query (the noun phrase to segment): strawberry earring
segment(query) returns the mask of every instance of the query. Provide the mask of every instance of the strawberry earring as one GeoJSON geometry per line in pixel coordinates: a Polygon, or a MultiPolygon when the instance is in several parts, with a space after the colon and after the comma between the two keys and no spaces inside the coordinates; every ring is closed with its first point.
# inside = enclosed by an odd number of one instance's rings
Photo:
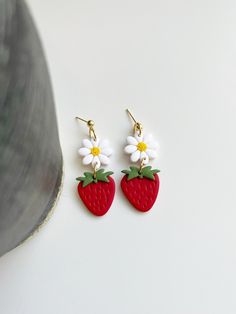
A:
{"type": "Polygon", "coordinates": [[[134,123],[133,131],[134,135],[127,137],[127,145],[124,150],[126,154],[130,154],[130,158],[131,162],[135,163],[139,163],[139,167],[133,166],[130,167],[130,170],[125,170],[121,171],[125,174],[121,181],[121,187],[125,195],[131,204],[138,210],[142,212],[145,212],[151,209],[155,202],[159,191],[159,187],[160,183],[158,174],[156,173],[161,172],[157,169],[153,169],[148,164],[151,159],[157,159],[157,154],[156,150],[157,148],[157,144],[154,140],[151,134],[143,135],[143,129],[142,125],[138,122],[136,120],[128,109],[126,110],[134,123]]]}
{"type": "Polygon", "coordinates": [[[115,183],[111,175],[114,173],[110,171],[105,172],[105,170],[100,168],[102,164],[103,165],[108,165],[110,161],[109,157],[112,153],[107,140],[100,140],[96,135],[94,128],[94,122],[91,120],[87,121],[81,118],[76,117],[76,119],[80,120],[86,123],[89,129],[89,139],[83,139],[82,144],[83,145],[78,151],[80,156],[82,156],[82,162],[85,166],[91,164],[94,172],[85,172],[83,177],[79,177],[75,180],[81,181],[78,185],[78,192],[81,199],[90,212],[97,216],[101,216],[105,214],[109,209],[113,201],[115,192],[115,183]]]}

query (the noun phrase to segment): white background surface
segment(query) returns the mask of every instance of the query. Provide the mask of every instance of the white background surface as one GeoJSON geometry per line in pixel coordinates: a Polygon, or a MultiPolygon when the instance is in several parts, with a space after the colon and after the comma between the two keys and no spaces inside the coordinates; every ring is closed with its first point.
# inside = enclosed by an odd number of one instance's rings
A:
{"type": "Polygon", "coordinates": [[[53,216],[47,225],[30,241],[0,259],[0,294],[2,314],[211,314],[236,314],[236,201],[235,186],[236,164],[236,39],[236,0],[167,0],[163,1],[145,0],[67,0],[28,0],[44,44],[52,76],[59,121],[60,134],[65,163],[65,179],[62,194],[53,216]],[[126,137],[131,130],[131,124],[124,110],[128,105],[147,130],[152,132],[160,143],[159,160],[152,164],[161,168],[161,188],[158,201],[152,211],[146,214],[141,214],[132,209],[122,196],[119,188],[120,170],[128,166],[129,162],[122,152],[126,137]],[[106,216],[98,219],[87,213],[76,194],[76,178],[84,169],[77,154],[81,139],[87,134],[86,126],[75,122],[75,115],[94,119],[100,136],[109,138],[116,153],[113,157],[111,167],[115,172],[117,192],[113,206],[106,216]]]}

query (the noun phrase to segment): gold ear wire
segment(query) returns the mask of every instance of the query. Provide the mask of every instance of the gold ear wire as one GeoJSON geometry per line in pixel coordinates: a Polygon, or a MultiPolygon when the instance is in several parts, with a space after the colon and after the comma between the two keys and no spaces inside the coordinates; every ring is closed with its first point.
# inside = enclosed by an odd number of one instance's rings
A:
{"type": "Polygon", "coordinates": [[[134,133],[136,133],[137,132],[140,137],[142,134],[143,127],[141,123],[137,122],[137,121],[132,114],[129,109],[126,109],[127,112],[131,118],[134,122],[134,133]]]}
{"type": "Polygon", "coordinates": [[[92,120],[86,120],[82,118],[78,117],[75,118],[78,120],[80,120],[86,123],[89,129],[89,135],[95,142],[97,138],[94,128],[95,122],[92,120]]]}

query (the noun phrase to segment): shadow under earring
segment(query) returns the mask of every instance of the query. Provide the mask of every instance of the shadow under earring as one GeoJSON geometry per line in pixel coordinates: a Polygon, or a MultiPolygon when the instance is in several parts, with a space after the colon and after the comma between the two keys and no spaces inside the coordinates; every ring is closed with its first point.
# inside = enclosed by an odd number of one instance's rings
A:
{"type": "Polygon", "coordinates": [[[133,132],[133,136],[127,136],[127,144],[128,144],[125,148],[125,153],[130,154],[130,158],[131,162],[135,163],[139,163],[139,167],[134,166],[130,166],[130,170],[125,170],[121,171],[125,174],[121,181],[121,187],[125,195],[131,204],[138,210],[142,212],[145,212],[151,209],[155,202],[158,195],[160,183],[158,174],[156,173],[161,172],[157,169],[153,169],[148,164],[151,159],[156,159],[157,155],[156,148],[157,150],[157,144],[154,140],[151,134],[144,135],[142,125],[138,122],[136,120],[128,109],[126,110],[134,122],[133,132]]]}
{"type": "Polygon", "coordinates": [[[94,129],[94,122],[91,120],[87,121],[83,119],[76,117],[76,119],[86,122],[89,129],[89,138],[82,141],[82,147],[78,151],[80,156],[82,156],[82,162],[85,166],[91,164],[94,172],[84,172],[84,177],[79,177],[75,180],[81,181],[78,185],[78,192],[81,199],[90,212],[97,216],[101,216],[107,213],[113,201],[115,192],[115,183],[111,175],[114,173],[110,171],[105,172],[105,170],[100,168],[102,164],[103,165],[108,165],[110,161],[109,157],[112,153],[112,151],[107,140],[100,140],[97,136],[94,129]]]}

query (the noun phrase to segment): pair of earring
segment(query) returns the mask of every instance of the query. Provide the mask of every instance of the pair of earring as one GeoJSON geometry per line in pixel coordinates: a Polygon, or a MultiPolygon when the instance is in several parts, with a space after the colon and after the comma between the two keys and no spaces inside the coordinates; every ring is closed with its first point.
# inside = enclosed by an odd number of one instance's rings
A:
{"type": "MultiPolygon", "coordinates": [[[[131,165],[129,170],[123,170],[124,175],[121,181],[121,189],[128,200],[138,211],[145,212],[151,209],[155,202],[159,191],[160,182],[158,174],[159,170],[155,169],[148,165],[150,160],[157,158],[157,144],[154,140],[151,134],[144,135],[142,126],[134,117],[128,109],[126,110],[134,123],[133,128],[133,136],[127,136],[127,144],[124,149],[125,153],[130,154],[130,160],[134,163],[139,163],[139,167],[131,165]]],[[[84,176],[76,178],[79,182],[78,187],[78,192],[81,199],[90,212],[97,216],[101,216],[107,213],[112,204],[115,193],[115,183],[112,177],[113,172],[102,169],[100,165],[107,166],[109,163],[112,151],[107,140],[100,140],[95,133],[94,125],[94,121],[90,120],[87,121],[81,118],[77,117],[75,118],[86,123],[89,129],[89,138],[83,139],[82,144],[84,146],[79,149],[79,155],[83,157],[82,162],[85,165],[92,164],[93,172],[84,172],[84,176]]]]}

